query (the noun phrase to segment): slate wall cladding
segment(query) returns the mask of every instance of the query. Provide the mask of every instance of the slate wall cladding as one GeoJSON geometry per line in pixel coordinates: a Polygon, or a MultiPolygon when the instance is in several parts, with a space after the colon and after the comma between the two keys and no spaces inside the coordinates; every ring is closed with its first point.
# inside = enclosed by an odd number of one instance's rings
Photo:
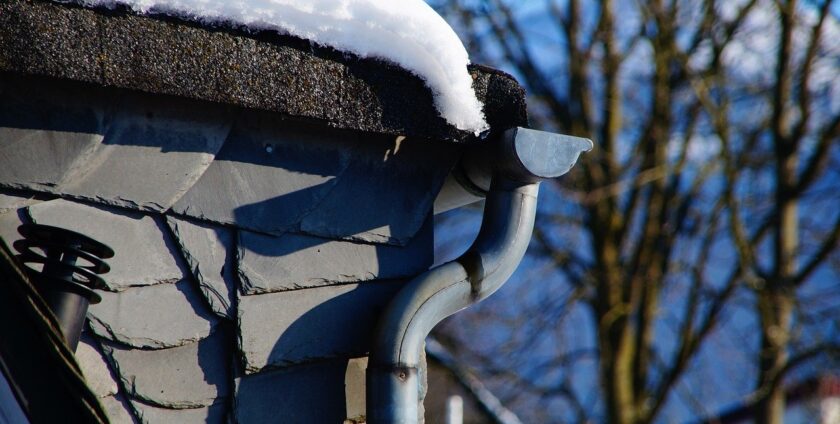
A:
{"type": "MultiPolygon", "coordinates": [[[[378,313],[407,278],[428,268],[432,261],[431,204],[465,144],[479,140],[446,124],[433,107],[431,93],[417,77],[382,61],[363,59],[273,33],[250,33],[230,28],[209,28],[173,19],[137,16],[122,10],[94,10],[39,0],[0,0],[0,235],[8,244],[18,238],[16,227],[23,222],[40,222],[77,230],[111,245],[116,251],[102,303],[91,308],[78,358],[113,422],[294,423],[364,421],[364,360],[378,313]]],[[[509,75],[479,66],[468,68],[490,124],[496,131],[527,124],[523,90],[509,75]]]]}
{"type": "Polygon", "coordinates": [[[365,372],[368,363],[365,358],[345,360],[337,360],[299,366],[265,372],[236,379],[236,396],[233,407],[233,418],[240,423],[259,423],[276,421],[281,416],[283,422],[296,423],[364,423],[365,399],[365,372]]]}
{"type": "Polygon", "coordinates": [[[364,133],[334,130],[308,123],[282,119],[278,115],[179,98],[92,87],[80,88],[81,84],[2,74],[0,81],[0,110],[18,111],[0,115],[0,158],[14,169],[0,172],[0,187],[54,194],[63,197],[142,211],[169,212],[198,220],[274,235],[296,232],[333,239],[404,245],[418,232],[445,178],[459,156],[460,148],[451,144],[364,133]],[[78,96],[91,99],[80,104],[78,96]]]}
{"type": "MultiPolygon", "coordinates": [[[[116,252],[101,303],[90,308],[80,356],[85,371],[114,422],[261,422],[282,414],[284,422],[336,422],[364,417],[364,359],[378,314],[406,279],[430,267],[433,260],[432,201],[460,151],[456,146],[411,140],[330,130],[303,123],[274,119],[262,112],[240,110],[234,113],[184,99],[169,99],[190,112],[182,116],[175,106],[166,113],[149,118],[142,106],[159,104],[141,95],[132,112],[121,115],[119,95],[103,91],[91,97],[99,106],[73,103],[58,87],[55,99],[38,98],[52,105],[38,112],[44,120],[0,116],[0,162],[30,160],[26,173],[0,173],[0,235],[8,244],[17,239],[16,226],[30,221],[80,231],[112,246],[116,252]],[[111,179],[94,194],[80,189],[93,179],[111,179]],[[119,172],[119,165],[134,156],[146,164],[119,172]],[[194,120],[205,109],[226,124],[194,120]],[[26,156],[20,156],[13,143],[28,143],[26,156]],[[152,161],[163,156],[169,161],[159,172],[152,161]],[[285,222],[269,210],[288,208],[285,222]],[[74,127],[73,116],[95,117],[74,127]],[[158,140],[139,147],[145,136],[158,140]],[[222,179],[226,190],[211,190],[222,179]],[[65,144],[81,143],[83,148],[67,149],[65,144]],[[170,137],[165,128],[171,125],[176,135],[170,137]]],[[[0,107],[21,106],[22,97],[0,99],[0,107]]],[[[21,79],[31,89],[38,91],[31,80],[21,79]]]]}
{"type": "MultiPolygon", "coordinates": [[[[224,422],[236,404],[239,422],[264,422],[267,411],[277,412],[278,405],[253,388],[274,384],[281,393],[288,383],[305,384],[313,389],[327,385],[336,387],[335,399],[324,393],[294,391],[297,401],[284,400],[291,422],[315,422],[324,417],[358,418],[364,414],[364,366],[349,358],[364,356],[379,311],[401,286],[400,281],[384,280],[244,295],[243,286],[233,278],[233,304],[213,311],[211,302],[221,302],[214,291],[204,290],[195,270],[205,267],[207,274],[217,273],[216,284],[224,284],[224,268],[229,267],[235,272],[237,262],[230,263],[233,235],[212,246],[200,245],[199,239],[243,231],[170,217],[163,217],[60,199],[42,201],[0,214],[0,233],[9,242],[18,238],[13,231],[21,222],[38,222],[97,234],[116,247],[119,253],[142,253],[132,261],[114,261],[114,275],[125,275],[128,268],[141,275],[144,268],[162,280],[149,284],[111,287],[112,292],[102,292],[103,302],[92,306],[80,354],[84,370],[115,422],[127,422],[126,417],[144,422],[224,422]],[[175,265],[169,272],[155,274],[161,256],[143,257],[143,244],[151,240],[160,239],[159,245],[175,265]],[[135,240],[131,229],[146,222],[142,236],[135,240]],[[353,382],[345,381],[348,363],[354,366],[353,382]],[[192,246],[192,267],[187,263],[185,246],[192,246]],[[173,270],[180,272],[180,279],[172,280],[173,270]],[[236,321],[230,321],[229,312],[235,312],[236,321]],[[159,225],[163,218],[170,224],[166,227],[159,225]],[[275,377],[252,378],[266,373],[275,377]],[[220,251],[196,253],[201,249],[220,251]],[[176,224],[178,231],[166,231],[176,224]]],[[[357,243],[320,239],[324,254],[320,258],[302,257],[311,261],[333,261],[327,269],[341,273],[341,263],[349,263],[348,277],[360,268],[354,260],[357,243]]],[[[382,246],[393,251],[405,250],[408,267],[425,268],[431,265],[431,226],[427,224],[407,247],[382,246]]],[[[366,261],[371,270],[357,274],[360,281],[392,265],[366,261]]],[[[147,274],[142,280],[154,281],[147,274]]]]}
{"type": "Polygon", "coordinates": [[[182,255],[186,261],[194,278],[212,311],[221,317],[235,320],[236,312],[236,292],[237,288],[235,258],[235,245],[237,231],[231,228],[208,224],[172,216],[166,216],[167,223],[177,241],[182,255]]]}

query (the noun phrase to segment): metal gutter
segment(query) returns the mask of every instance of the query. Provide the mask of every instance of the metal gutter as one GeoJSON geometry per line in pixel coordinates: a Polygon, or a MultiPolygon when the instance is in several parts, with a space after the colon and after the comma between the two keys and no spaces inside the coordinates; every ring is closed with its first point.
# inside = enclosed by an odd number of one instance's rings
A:
{"type": "Polygon", "coordinates": [[[418,423],[419,384],[418,370],[423,343],[432,328],[446,317],[484,299],[504,284],[522,260],[531,238],[537,207],[537,198],[540,181],[561,176],[570,170],[581,153],[592,148],[591,140],[515,127],[506,132],[485,158],[493,172],[486,200],[482,224],[475,242],[466,253],[459,258],[421,274],[406,285],[389,304],[380,320],[370,358],[367,379],[367,412],[370,423],[418,423]]]}

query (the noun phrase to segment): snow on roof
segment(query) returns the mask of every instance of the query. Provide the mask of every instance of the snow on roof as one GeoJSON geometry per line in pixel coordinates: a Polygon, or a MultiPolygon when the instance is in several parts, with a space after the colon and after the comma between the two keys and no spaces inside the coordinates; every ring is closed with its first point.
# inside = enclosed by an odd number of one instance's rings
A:
{"type": "Polygon", "coordinates": [[[446,121],[457,128],[477,134],[489,128],[482,111],[482,105],[472,88],[472,79],[467,69],[469,58],[465,48],[451,27],[429,6],[421,0],[243,0],[239,1],[219,0],[74,0],[82,5],[112,7],[121,3],[140,13],[161,13],[206,23],[230,23],[257,30],[274,30],[310,40],[316,43],[365,57],[373,57],[393,62],[422,78],[434,94],[435,107],[446,121]]]}

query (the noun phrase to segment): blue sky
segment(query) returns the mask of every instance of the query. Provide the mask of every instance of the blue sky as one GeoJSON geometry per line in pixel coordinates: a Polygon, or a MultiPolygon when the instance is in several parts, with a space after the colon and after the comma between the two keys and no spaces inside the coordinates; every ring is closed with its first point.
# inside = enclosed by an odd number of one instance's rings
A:
{"type": "MultiPolygon", "coordinates": [[[[533,375],[533,364],[570,352],[595,347],[594,328],[589,314],[581,307],[569,308],[549,326],[537,319],[527,319],[521,328],[504,329],[505,321],[528,315],[530,310],[558,305],[570,292],[570,285],[561,274],[547,266],[546,262],[532,256],[525,259],[510,282],[482,305],[455,318],[450,328],[465,328],[482,334],[474,347],[489,354],[535,327],[544,331],[525,357],[511,358],[528,378],[538,383],[563,379],[561,374],[533,375]],[[486,320],[491,313],[500,317],[486,320]]],[[[756,374],[754,357],[759,342],[752,291],[741,289],[726,310],[723,321],[695,359],[687,375],[673,393],[658,422],[689,422],[701,413],[714,414],[740,402],[753,388],[756,374]]],[[[529,40],[528,49],[562,96],[565,84],[563,47],[565,41],[545,10],[543,1],[509,2],[529,40]]],[[[750,21],[751,33],[729,53],[734,77],[746,82],[761,81],[772,68],[764,59],[772,56],[772,31],[763,29],[773,18],[763,11],[750,21]]],[[[816,239],[825,231],[825,224],[840,212],[840,192],[831,189],[840,183],[840,172],[831,168],[803,202],[802,222],[816,239]]],[[[466,247],[478,228],[480,210],[453,213],[441,219],[442,225],[437,231],[438,249],[449,259],[466,247]]],[[[656,325],[657,347],[664,358],[674,351],[673,335],[686,297],[686,283],[676,278],[662,294],[661,320],[656,325]]],[[[805,308],[840,310],[837,268],[822,267],[799,292],[805,308]]],[[[644,82],[649,72],[648,51],[642,46],[632,50],[625,79],[633,88],[626,96],[631,100],[634,95],[642,101],[627,117],[644,116],[647,112],[644,100],[650,92],[644,82]]],[[[590,409],[597,410],[596,363],[586,357],[567,372],[569,381],[590,409]]],[[[723,228],[706,275],[712,286],[730,272],[735,256],[725,232],[723,228]]],[[[541,212],[579,217],[580,212],[568,194],[545,184],[541,193],[541,212]]],[[[747,175],[737,186],[738,193],[759,199],[770,194],[773,186],[767,168],[747,175]]],[[[840,111],[840,82],[827,78],[818,89],[823,102],[816,112],[826,117],[840,111]]],[[[710,160],[715,160],[717,138],[701,138],[692,140],[692,153],[697,165],[693,172],[710,160]]],[[[733,106],[731,120],[740,124],[754,123],[768,112],[746,101],[733,106]]],[[[804,340],[822,337],[839,337],[835,323],[802,325],[800,337],[804,340]]],[[[484,61],[512,72],[494,42],[484,42],[475,60],[484,61]]],[[[572,228],[557,228],[556,241],[584,252],[589,240],[572,228]]],[[[520,412],[534,406],[546,408],[561,417],[568,417],[569,406],[561,402],[541,403],[519,405],[520,412]]],[[[542,129],[554,130],[547,121],[539,119],[542,114],[540,102],[531,102],[532,123],[542,129]]],[[[713,178],[706,186],[706,197],[710,202],[718,196],[725,181],[713,178]]],[[[624,33],[630,33],[636,16],[630,8],[620,14],[624,33]]],[[[838,49],[828,49],[825,71],[837,70],[838,49]]],[[[622,160],[630,159],[633,128],[627,128],[622,160]]],[[[678,255],[690,260],[696,247],[689,242],[680,246],[678,255]]],[[[768,212],[760,200],[747,209],[756,218],[768,212]]],[[[810,237],[804,237],[802,245],[806,253],[813,248],[810,237]]],[[[801,370],[799,378],[821,367],[817,364],[801,370]]],[[[497,386],[503,397],[517,388],[497,386]]],[[[810,422],[807,418],[793,416],[789,422],[810,422]]],[[[759,221],[751,215],[743,217],[749,225],[759,221]]],[[[591,20],[592,10],[584,11],[584,20],[591,20]]],[[[475,26],[480,33],[488,30],[485,24],[475,26]]],[[[770,246],[768,241],[759,250],[763,255],[770,246]]],[[[807,17],[810,5],[805,2],[803,14],[807,17]]],[[[801,151],[805,158],[811,152],[807,146],[801,151]]],[[[836,16],[840,10],[837,1],[833,9],[836,16]]],[[[840,156],[837,148],[830,154],[840,156]]],[[[674,143],[683,143],[677,136],[674,143]]]]}

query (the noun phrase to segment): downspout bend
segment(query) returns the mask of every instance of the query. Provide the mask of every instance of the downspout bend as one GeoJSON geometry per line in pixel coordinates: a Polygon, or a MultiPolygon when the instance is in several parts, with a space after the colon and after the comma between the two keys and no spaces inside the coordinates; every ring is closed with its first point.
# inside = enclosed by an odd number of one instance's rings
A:
{"type": "Polygon", "coordinates": [[[478,236],[468,251],[457,259],[423,273],[408,283],[389,304],[380,319],[371,352],[367,378],[367,414],[370,423],[414,423],[418,421],[419,387],[418,369],[423,343],[432,328],[445,318],[487,297],[503,285],[515,270],[525,254],[533,231],[539,183],[542,179],[561,175],[569,170],[581,152],[591,149],[592,143],[588,140],[518,128],[509,131],[504,135],[494,160],[494,171],[478,236]]]}

